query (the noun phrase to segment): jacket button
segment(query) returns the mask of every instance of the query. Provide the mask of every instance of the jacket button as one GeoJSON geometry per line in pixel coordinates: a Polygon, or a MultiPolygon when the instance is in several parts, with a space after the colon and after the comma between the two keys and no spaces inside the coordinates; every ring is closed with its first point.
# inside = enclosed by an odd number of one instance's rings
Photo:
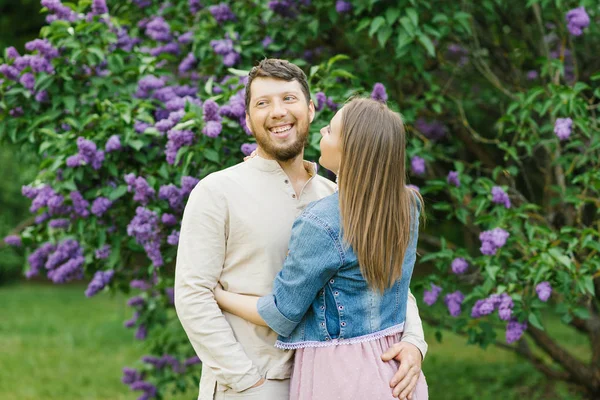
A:
{"type": "Polygon", "coordinates": [[[340,292],[336,291],[335,290],[334,295],[338,296],[336,295],[339,295],[339,293],[340,292]]]}
{"type": "Polygon", "coordinates": [[[346,322],[341,322],[341,326],[344,327],[346,326],[346,322]]]}
{"type": "Polygon", "coordinates": [[[326,337],[325,340],[328,341],[331,339],[328,337],[326,337]]]}
{"type": "Polygon", "coordinates": [[[325,306],[320,306],[320,309],[323,310],[325,309],[325,306]]]}
{"type": "Polygon", "coordinates": [[[323,322],[322,321],[321,326],[325,326],[325,323],[323,322]]]}
{"type": "Polygon", "coordinates": [[[340,310],[343,310],[344,307],[341,305],[337,308],[340,310]]]}
{"type": "Polygon", "coordinates": [[[330,284],[333,284],[334,283],[334,279],[331,279],[330,282],[330,284]]]}

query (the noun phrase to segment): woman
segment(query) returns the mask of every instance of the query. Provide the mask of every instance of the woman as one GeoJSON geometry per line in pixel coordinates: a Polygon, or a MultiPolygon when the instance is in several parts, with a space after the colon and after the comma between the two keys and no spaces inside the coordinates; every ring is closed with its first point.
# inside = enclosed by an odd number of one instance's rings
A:
{"type": "MultiPolygon", "coordinates": [[[[337,175],[339,192],[310,204],[294,223],[288,254],[282,270],[274,281],[273,294],[259,298],[231,293],[217,288],[214,295],[222,309],[257,324],[268,326],[280,335],[275,346],[285,349],[297,349],[290,387],[290,400],[366,399],[393,399],[389,383],[398,366],[396,361],[382,362],[380,356],[388,347],[399,340],[403,330],[409,285],[415,261],[420,209],[422,202],[420,195],[405,185],[405,132],[401,117],[383,104],[370,99],[354,99],[337,112],[329,126],[322,128],[320,164],[337,175]]],[[[421,374],[412,400],[427,399],[427,386],[421,374]]]]}

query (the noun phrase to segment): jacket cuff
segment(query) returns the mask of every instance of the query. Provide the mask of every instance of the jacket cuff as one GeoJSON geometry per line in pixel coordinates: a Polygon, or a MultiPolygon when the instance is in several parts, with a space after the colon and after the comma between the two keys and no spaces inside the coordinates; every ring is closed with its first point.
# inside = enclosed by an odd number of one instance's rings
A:
{"type": "Polygon", "coordinates": [[[288,319],[280,312],[275,303],[275,296],[272,294],[259,298],[257,305],[258,312],[270,328],[282,337],[288,337],[299,323],[288,319]]]}
{"type": "Polygon", "coordinates": [[[418,348],[421,353],[422,357],[422,360],[424,360],[426,354],[428,349],[428,345],[425,341],[415,337],[411,336],[403,336],[400,341],[412,344],[418,348]]]}

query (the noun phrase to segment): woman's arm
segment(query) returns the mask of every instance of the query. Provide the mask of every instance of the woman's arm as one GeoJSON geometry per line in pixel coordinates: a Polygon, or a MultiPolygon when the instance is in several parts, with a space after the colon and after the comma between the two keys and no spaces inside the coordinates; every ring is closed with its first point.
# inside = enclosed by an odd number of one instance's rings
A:
{"type": "Polygon", "coordinates": [[[238,294],[226,291],[218,284],[214,292],[215,298],[221,310],[233,314],[257,325],[268,326],[261,316],[259,314],[257,308],[257,304],[259,297],[255,296],[245,295],[238,294]]]}

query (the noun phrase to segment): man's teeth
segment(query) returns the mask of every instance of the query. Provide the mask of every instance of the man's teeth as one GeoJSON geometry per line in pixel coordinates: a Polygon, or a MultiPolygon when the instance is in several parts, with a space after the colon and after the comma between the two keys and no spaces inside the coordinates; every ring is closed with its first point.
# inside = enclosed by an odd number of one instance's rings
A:
{"type": "Polygon", "coordinates": [[[271,132],[276,133],[282,133],[287,131],[291,129],[292,127],[292,125],[287,125],[283,126],[277,127],[271,129],[271,132]]]}

